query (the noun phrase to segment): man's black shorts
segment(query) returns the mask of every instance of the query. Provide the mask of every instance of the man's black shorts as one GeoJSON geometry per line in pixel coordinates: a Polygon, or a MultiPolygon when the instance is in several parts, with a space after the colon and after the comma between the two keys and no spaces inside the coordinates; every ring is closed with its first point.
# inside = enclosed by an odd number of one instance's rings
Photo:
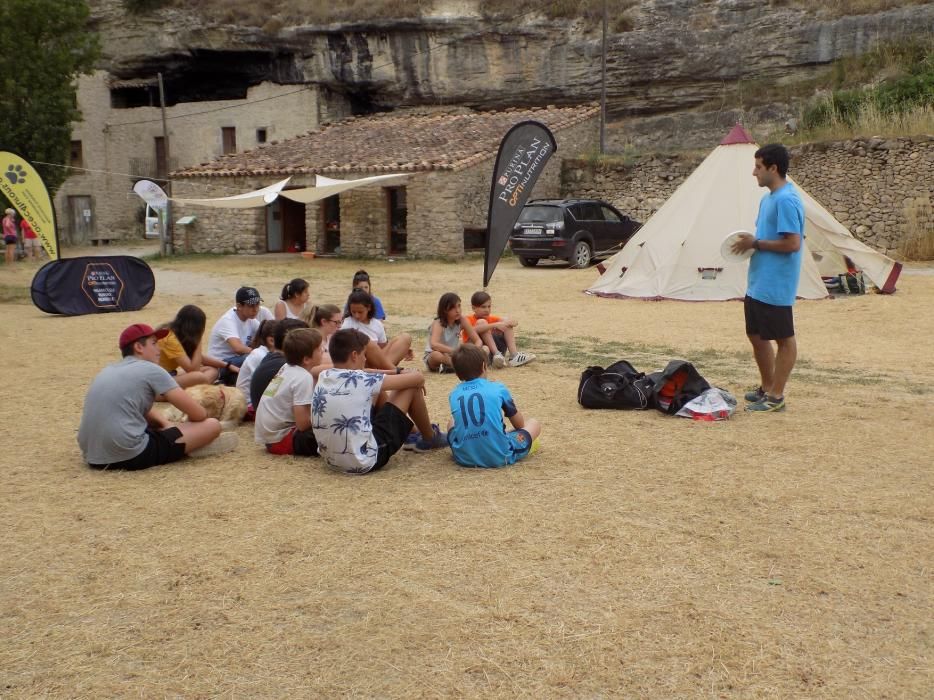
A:
{"type": "Polygon", "coordinates": [[[185,444],[177,442],[182,436],[181,431],[176,427],[171,427],[161,431],[157,431],[147,428],[148,443],[142,453],[131,459],[109,464],[90,464],[91,468],[102,469],[139,470],[162,464],[166,464],[180,460],[185,456],[185,444]]]}
{"type": "Polygon", "coordinates": [[[793,306],[779,306],[767,304],[746,295],[744,303],[746,334],[750,336],[758,336],[764,340],[779,340],[794,337],[793,306]]]}
{"type": "Polygon", "coordinates": [[[413,427],[413,423],[407,415],[392,403],[385,403],[372,417],[372,432],[378,445],[377,460],[371,471],[379,469],[387,464],[391,456],[400,450],[413,427]]]}

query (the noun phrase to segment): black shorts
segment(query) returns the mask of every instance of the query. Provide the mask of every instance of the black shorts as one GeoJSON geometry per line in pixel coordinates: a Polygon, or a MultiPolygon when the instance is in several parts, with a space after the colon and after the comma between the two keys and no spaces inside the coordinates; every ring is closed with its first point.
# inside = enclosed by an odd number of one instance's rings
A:
{"type": "Polygon", "coordinates": [[[387,403],[371,414],[372,426],[372,433],[378,444],[377,461],[371,471],[379,469],[387,464],[391,456],[400,450],[411,431],[414,424],[408,416],[392,403],[387,403]]]}
{"type": "Polygon", "coordinates": [[[300,431],[296,430],[293,436],[292,444],[293,448],[293,454],[299,456],[307,456],[314,457],[318,456],[318,445],[312,429],[310,428],[304,431],[300,431]]]}
{"type": "Polygon", "coordinates": [[[795,336],[793,317],[793,307],[771,305],[747,296],[744,299],[744,305],[746,332],[747,336],[757,336],[764,340],[781,340],[795,336]]]}
{"type": "Polygon", "coordinates": [[[4,243],[7,245],[14,245],[18,242],[16,236],[4,236],[4,243]]]}
{"type": "Polygon", "coordinates": [[[508,346],[503,331],[498,329],[494,329],[492,333],[492,337],[497,348],[500,353],[504,353],[508,350],[508,346]]]}
{"type": "Polygon", "coordinates": [[[185,456],[185,444],[177,442],[183,435],[177,427],[171,427],[161,431],[147,429],[148,442],[142,453],[133,458],[120,462],[108,464],[90,464],[89,466],[96,469],[140,470],[159,465],[178,461],[185,456]]]}

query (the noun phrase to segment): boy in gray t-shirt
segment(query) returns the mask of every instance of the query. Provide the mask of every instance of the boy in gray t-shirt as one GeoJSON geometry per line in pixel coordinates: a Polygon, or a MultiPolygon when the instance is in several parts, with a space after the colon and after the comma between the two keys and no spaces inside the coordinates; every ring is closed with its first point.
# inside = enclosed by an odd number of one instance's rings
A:
{"type": "Polygon", "coordinates": [[[221,434],[220,422],[207,416],[205,409],[179,386],[171,376],[157,364],[160,351],[156,341],[168,332],[164,329],[156,331],[146,324],[133,324],[123,331],[118,342],[124,359],[104,368],[93,381],[87,394],[77,439],[85,459],[91,467],[100,468],[135,470],[176,461],[196,450],[212,443],[211,455],[235,448],[237,440],[235,433],[227,433],[223,441],[214,442],[221,434]],[[188,415],[188,422],[173,424],[152,406],[157,397],[168,402],[188,415]]]}

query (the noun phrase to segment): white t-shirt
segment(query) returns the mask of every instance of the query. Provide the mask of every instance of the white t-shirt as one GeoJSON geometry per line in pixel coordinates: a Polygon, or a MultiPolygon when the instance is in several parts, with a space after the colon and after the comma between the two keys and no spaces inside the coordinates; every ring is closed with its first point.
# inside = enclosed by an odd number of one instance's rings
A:
{"type": "Polygon", "coordinates": [[[264,306],[260,306],[256,319],[260,323],[266,320],[275,320],[274,314],[271,310],[264,306]]]}
{"type": "Polygon", "coordinates": [[[314,384],[313,376],[301,366],[285,364],[270,382],[256,410],[254,435],[257,443],[264,445],[281,441],[295,425],[294,415],[292,409],[294,405],[308,405],[312,403],[314,384]]]}
{"type": "Polygon", "coordinates": [[[236,386],[247,398],[248,403],[250,396],[250,382],[254,371],[268,353],[269,349],[265,346],[260,346],[251,352],[241,366],[237,379],[236,386]]]}
{"type": "Polygon", "coordinates": [[[366,323],[362,323],[352,317],[347,316],[342,322],[341,329],[351,328],[362,332],[370,338],[378,343],[387,343],[387,338],[385,329],[381,321],[375,318],[372,319],[366,323]]]}
{"type": "MultiPolygon", "coordinates": [[[[350,369],[332,368],[320,372],[315,388],[312,403],[312,425],[320,454],[329,465],[348,473],[368,473],[376,463],[378,446],[372,433],[371,412],[374,397],[379,394],[385,375],[350,369]]],[[[266,403],[265,394],[261,407],[266,403]]]]}
{"type": "Polygon", "coordinates": [[[234,307],[220,317],[213,327],[211,331],[208,349],[208,356],[224,360],[234,359],[237,355],[226,341],[231,338],[239,338],[244,345],[249,345],[260,324],[259,318],[249,319],[245,321],[241,321],[234,307]]]}

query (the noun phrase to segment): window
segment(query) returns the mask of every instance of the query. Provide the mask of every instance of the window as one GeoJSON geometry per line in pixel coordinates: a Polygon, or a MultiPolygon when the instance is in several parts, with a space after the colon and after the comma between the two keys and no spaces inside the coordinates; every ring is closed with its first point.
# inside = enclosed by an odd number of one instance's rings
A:
{"type": "Polygon", "coordinates": [[[267,128],[258,128],[256,131],[256,141],[259,145],[267,142],[267,128]]]}
{"type": "Polygon", "coordinates": [[[224,155],[229,154],[236,153],[237,149],[236,142],[236,127],[222,127],[222,152],[224,155]]]}
{"type": "Polygon", "coordinates": [[[82,143],[80,140],[70,141],[70,146],[69,165],[73,167],[80,168],[84,168],[82,143]]]}
{"type": "Polygon", "coordinates": [[[607,207],[601,207],[603,213],[603,217],[606,221],[613,222],[620,222],[621,220],[619,216],[615,211],[607,207]]]}

